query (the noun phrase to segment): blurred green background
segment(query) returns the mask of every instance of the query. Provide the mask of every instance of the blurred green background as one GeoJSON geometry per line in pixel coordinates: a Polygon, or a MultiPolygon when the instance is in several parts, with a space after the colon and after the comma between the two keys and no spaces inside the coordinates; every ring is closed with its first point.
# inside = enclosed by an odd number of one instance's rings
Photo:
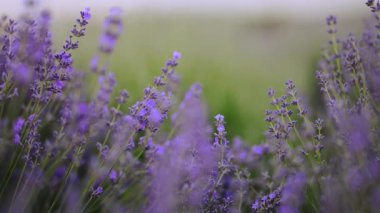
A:
{"type": "MultiPolygon", "coordinates": [[[[241,136],[250,143],[259,143],[264,137],[266,126],[264,119],[264,111],[268,106],[269,100],[266,94],[268,88],[273,87],[281,94],[284,90],[284,82],[290,79],[294,80],[301,93],[307,97],[312,106],[316,104],[318,90],[314,75],[320,55],[321,49],[328,41],[324,19],[298,19],[272,15],[265,16],[193,15],[132,14],[124,16],[125,28],[119,43],[110,59],[111,71],[115,72],[118,80],[117,92],[122,88],[126,88],[130,93],[131,97],[129,105],[142,97],[143,89],[152,82],[153,77],[159,75],[161,68],[175,49],[184,54],[177,71],[181,76],[180,96],[182,97],[191,84],[199,82],[204,86],[204,100],[208,107],[210,118],[218,113],[225,114],[229,136],[241,136]]],[[[88,70],[90,60],[98,46],[98,42],[102,29],[102,19],[95,14],[89,27],[86,38],[80,41],[81,45],[79,50],[75,51],[74,57],[77,68],[83,70],[88,70]]],[[[339,30],[341,35],[345,35],[349,32],[359,32],[362,28],[363,15],[340,17],[339,30]]],[[[68,19],[58,24],[53,24],[54,37],[58,45],[63,42],[73,23],[68,19]]],[[[96,82],[93,78],[91,86],[95,86],[96,82]]]]}

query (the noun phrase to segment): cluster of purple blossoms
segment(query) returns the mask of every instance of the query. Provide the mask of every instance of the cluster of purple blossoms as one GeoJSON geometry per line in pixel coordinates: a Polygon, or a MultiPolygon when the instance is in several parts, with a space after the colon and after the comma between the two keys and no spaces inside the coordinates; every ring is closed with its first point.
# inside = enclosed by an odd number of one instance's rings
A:
{"type": "Polygon", "coordinates": [[[256,199],[256,200],[252,205],[253,212],[268,212],[275,211],[275,209],[277,209],[280,204],[281,194],[281,189],[277,190],[276,190],[267,195],[265,195],[260,199],[256,199]]]}
{"type": "MultiPolygon", "coordinates": [[[[176,50],[161,70],[161,75],[153,79],[152,84],[144,89],[141,99],[135,103],[128,103],[129,93],[124,89],[117,92],[117,77],[109,68],[109,57],[116,47],[123,30],[122,14],[120,9],[112,8],[105,21],[98,50],[89,64],[89,73],[75,69],[72,54],[79,47],[91,17],[90,9],[82,10],[66,40],[59,50],[55,50],[50,30],[50,14],[43,10],[37,17],[27,13],[17,20],[4,16],[0,22],[0,211],[19,212],[202,212],[280,212],[284,213],[301,212],[378,212],[380,200],[380,115],[380,2],[372,0],[366,3],[374,15],[373,27],[369,27],[360,37],[350,34],[344,39],[338,39],[337,18],[331,15],[327,19],[327,31],[331,38],[319,64],[316,74],[324,100],[321,112],[316,116],[308,106],[306,100],[297,90],[293,81],[286,81],[284,95],[277,95],[273,89],[269,89],[270,107],[265,113],[268,126],[265,141],[247,143],[238,137],[231,140],[227,133],[226,118],[219,114],[214,117],[214,130],[210,123],[206,108],[202,100],[202,86],[194,83],[179,103],[178,85],[180,81],[176,71],[182,55],[176,50]],[[95,75],[99,80],[94,94],[89,94],[85,80],[88,75],[95,75]]],[[[27,1],[28,7],[34,7],[34,1],[27,1]]]]}

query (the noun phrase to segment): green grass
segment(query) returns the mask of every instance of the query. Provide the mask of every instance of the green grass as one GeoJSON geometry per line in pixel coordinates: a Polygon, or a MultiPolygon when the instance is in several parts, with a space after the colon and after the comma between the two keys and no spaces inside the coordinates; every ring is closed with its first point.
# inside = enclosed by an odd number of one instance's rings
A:
{"type": "MultiPolygon", "coordinates": [[[[132,15],[126,18],[125,30],[120,42],[110,60],[110,69],[116,73],[118,80],[118,89],[127,88],[131,95],[130,104],[141,98],[143,89],[152,82],[153,77],[160,74],[160,69],[174,49],[179,51],[184,55],[177,72],[182,76],[181,95],[195,82],[200,82],[204,88],[204,99],[208,106],[211,120],[211,116],[220,113],[225,115],[230,136],[240,135],[251,143],[259,143],[267,126],[264,120],[264,111],[268,106],[269,100],[265,94],[269,86],[283,92],[283,83],[287,80],[292,79],[304,94],[315,94],[314,73],[322,44],[326,43],[328,38],[325,32],[324,20],[318,20],[313,23],[289,22],[280,18],[258,19],[247,17],[234,18],[228,17],[164,16],[154,15],[148,16],[132,15]]],[[[80,49],[75,53],[76,65],[79,69],[87,70],[89,61],[97,47],[98,38],[101,32],[100,23],[95,22],[90,26],[86,40],[82,40],[80,49]]],[[[63,40],[71,25],[56,26],[54,31],[57,39],[63,40]]],[[[91,82],[96,83],[93,78],[91,82]]]]}

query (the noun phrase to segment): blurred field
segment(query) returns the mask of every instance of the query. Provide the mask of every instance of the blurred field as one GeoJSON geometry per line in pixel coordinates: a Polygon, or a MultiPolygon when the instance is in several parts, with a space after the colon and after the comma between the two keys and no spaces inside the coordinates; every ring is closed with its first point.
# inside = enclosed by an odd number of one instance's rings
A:
{"type": "MultiPolygon", "coordinates": [[[[125,18],[125,31],[116,50],[110,60],[111,70],[116,72],[119,84],[117,88],[127,88],[131,95],[130,104],[140,98],[145,87],[152,82],[153,77],[160,74],[160,69],[174,49],[182,52],[183,56],[178,72],[182,77],[181,92],[182,96],[192,83],[199,82],[204,86],[204,99],[209,108],[210,117],[218,113],[225,115],[230,136],[240,135],[251,143],[259,143],[266,128],[264,113],[269,101],[266,95],[267,88],[272,87],[282,92],[284,82],[289,79],[293,79],[304,95],[315,94],[317,89],[314,79],[314,73],[322,45],[328,42],[328,37],[325,31],[324,20],[303,21],[285,19],[281,17],[229,17],[142,15],[132,15],[125,18]]],[[[81,41],[81,46],[75,55],[77,67],[83,70],[88,70],[88,64],[92,54],[97,49],[98,38],[101,33],[101,21],[94,21],[90,26],[87,38],[81,41]]],[[[362,18],[344,20],[339,29],[345,34],[349,31],[358,31],[362,18]]],[[[70,28],[70,24],[54,25],[54,34],[56,39],[63,41],[70,28]]],[[[313,96],[310,101],[314,105],[317,97],[313,96]]]]}

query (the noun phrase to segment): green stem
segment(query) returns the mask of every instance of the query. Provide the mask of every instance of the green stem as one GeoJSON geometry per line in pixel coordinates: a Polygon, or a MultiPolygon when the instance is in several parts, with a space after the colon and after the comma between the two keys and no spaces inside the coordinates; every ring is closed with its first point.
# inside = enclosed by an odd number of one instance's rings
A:
{"type": "MultiPolygon", "coordinates": [[[[53,209],[56,203],[63,192],[66,185],[69,177],[74,167],[74,159],[73,159],[70,164],[69,169],[66,173],[64,181],[55,197],[48,211],[48,212],[52,212],[53,209]]],[[[81,147],[79,147],[75,154],[75,157],[81,151],[81,147]]]]}
{"type": "MultiPolygon", "coordinates": [[[[107,142],[109,138],[112,131],[112,127],[111,126],[108,130],[106,135],[102,143],[102,146],[104,146],[107,142]]],[[[115,121],[116,119],[116,115],[117,111],[113,116],[111,120],[111,124],[112,126],[115,121]]],[[[122,105],[118,104],[116,110],[119,111],[119,110],[121,106],[122,105]]]]}
{"type": "Polygon", "coordinates": [[[22,147],[21,149],[20,147],[18,150],[18,153],[12,157],[12,160],[10,165],[6,173],[6,178],[2,180],[0,187],[1,187],[0,198],[1,198],[7,186],[11,176],[12,176],[14,170],[20,158],[23,151],[22,147]]]}
{"type": "MultiPolygon", "coordinates": [[[[341,62],[340,58],[336,58],[335,61],[337,66],[338,80],[340,88],[342,92],[343,97],[345,97],[344,91],[345,89],[343,83],[342,73],[341,62]]],[[[334,53],[337,56],[339,53],[339,49],[335,33],[332,36],[332,45],[334,53]]]]}
{"type": "MultiPolygon", "coordinates": [[[[116,119],[116,114],[117,112],[112,116],[111,123],[111,125],[109,129],[108,129],[105,137],[101,145],[102,145],[101,148],[103,148],[106,144],[111,134],[112,130],[112,126],[116,119]]],[[[98,157],[99,160],[102,153],[102,150],[99,150],[98,157]]],[[[121,105],[119,104],[118,103],[116,110],[118,111],[119,110],[121,105]]]]}
{"type": "MultiPolygon", "coordinates": [[[[17,194],[19,188],[24,175],[25,169],[26,171],[27,161],[25,161],[19,177],[17,182],[16,187],[14,191],[9,212],[14,212],[12,211],[13,209],[14,201],[15,201],[17,194]]],[[[30,154],[31,148],[31,147],[29,146],[27,154],[28,159],[30,154]]]]}
{"type": "Polygon", "coordinates": [[[5,107],[4,108],[4,103],[2,102],[0,106],[0,118],[4,117],[3,116],[4,109],[5,107]]]}
{"type": "MultiPolygon", "coordinates": [[[[23,186],[20,191],[16,197],[16,200],[23,194],[25,190],[27,185],[30,181],[35,168],[34,166],[30,172],[30,174],[24,183],[23,186]]],[[[33,193],[33,187],[34,189],[35,181],[32,185],[32,187],[30,187],[30,192],[33,193]]],[[[35,164],[37,161],[38,160],[35,160],[35,164]]]]}
{"type": "Polygon", "coordinates": [[[81,212],[81,213],[85,211],[87,207],[90,203],[91,202],[93,197],[91,195],[90,197],[83,207],[82,208],[80,212],[81,212]]]}

